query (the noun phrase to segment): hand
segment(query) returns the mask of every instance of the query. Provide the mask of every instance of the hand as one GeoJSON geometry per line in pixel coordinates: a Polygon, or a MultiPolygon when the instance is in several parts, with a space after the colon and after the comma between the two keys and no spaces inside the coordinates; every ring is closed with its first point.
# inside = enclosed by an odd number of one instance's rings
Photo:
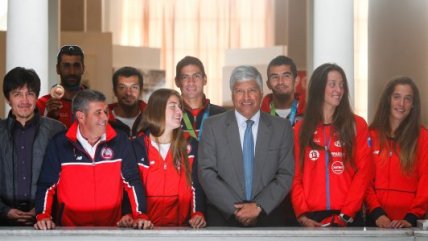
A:
{"type": "Polygon", "coordinates": [[[307,227],[321,227],[324,225],[320,223],[315,221],[316,220],[311,219],[304,215],[302,215],[298,218],[297,219],[298,221],[302,226],[307,227]]]}
{"type": "Polygon", "coordinates": [[[58,99],[51,98],[46,102],[46,106],[47,116],[51,118],[58,119],[59,117],[59,110],[63,108],[62,102],[58,99]]]}
{"type": "Polygon", "coordinates": [[[117,222],[117,226],[123,228],[129,228],[133,227],[133,221],[134,221],[131,215],[129,214],[122,216],[122,218],[117,222]]]}
{"type": "Polygon", "coordinates": [[[7,219],[24,225],[31,225],[34,223],[35,219],[35,212],[34,208],[28,212],[26,212],[16,209],[13,208],[9,210],[7,214],[7,219]]]}
{"type": "Polygon", "coordinates": [[[243,226],[252,226],[256,224],[257,223],[257,219],[261,212],[261,208],[257,207],[256,203],[240,203],[234,205],[235,209],[236,209],[234,213],[235,217],[239,223],[240,222],[243,226]]]}
{"type": "Polygon", "coordinates": [[[390,228],[395,228],[393,229],[402,228],[411,228],[412,226],[408,221],[404,220],[392,220],[392,222],[390,224],[390,228]]]}
{"type": "Polygon", "coordinates": [[[37,230],[47,230],[54,229],[55,227],[55,223],[49,218],[45,218],[43,219],[38,221],[34,224],[34,228],[37,230]]]}
{"type": "Polygon", "coordinates": [[[133,227],[135,229],[153,229],[154,226],[152,222],[151,221],[140,218],[138,219],[133,220],[132,228],[133,227]]]}
{"type": "Polygon", "coordinates": [[[201,228],[207,227],[206,226],[206,222],[204,217],[199,215],[196,215],[190,219],[189,222],[189,223],[191,227],[196,229],[201,228]]]}
{"type": "Polygon", "coordinates": [[[377,218],[375,222],[377,227],[384,228],[390,228],[391,226],[391,220],[385,215],[381,215],[381,216],[377,218]]]}

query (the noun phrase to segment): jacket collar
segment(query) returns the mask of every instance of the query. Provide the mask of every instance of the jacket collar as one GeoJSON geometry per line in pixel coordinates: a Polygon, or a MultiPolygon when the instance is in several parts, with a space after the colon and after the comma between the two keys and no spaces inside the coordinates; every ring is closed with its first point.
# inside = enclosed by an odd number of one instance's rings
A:
{"type": "MultiPolygon", "coordinates": [[[[14,128],[17,123],[16,118],[13,114],[11,109],[8,114],[7,121],[7,127],[9,132],[11,132],[13,128],[14,128]]],[[[40,121],[40,116],[37,106],[34,111],[34,115],[32,119],[29,121],[33,121],[36,127],[37,128],[38,128],[40,121]]]]}
{"type": "MultiPolygon", "coordinates": [[[[73,142],[77,142],[77,133],[78,127],[79,125],[77,121],[76,122],[75,120],[66,133],[66,138],[73,142]]],[[[109,123],[106,123],[106,140],[107,142],[111,140],[116,137],[117,133],[116,132],[111,126],[109,123]]]]}

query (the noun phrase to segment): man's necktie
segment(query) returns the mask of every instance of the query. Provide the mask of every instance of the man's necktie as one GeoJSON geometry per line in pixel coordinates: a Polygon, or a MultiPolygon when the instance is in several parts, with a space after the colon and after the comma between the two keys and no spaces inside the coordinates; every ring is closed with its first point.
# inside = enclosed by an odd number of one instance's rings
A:
{"type": "Polygon", "coordinates": [[[247,120],[246,122],[247,124],[244,136],[243,147],[243,156],[244,166],[245,186],[245,190],[246,200],[248,201],[252,200],[252,184],[253,170],[254,148],[254,142],[253,138],[252,127],[254,123],[255,122],[251,120],[247,120]]]}

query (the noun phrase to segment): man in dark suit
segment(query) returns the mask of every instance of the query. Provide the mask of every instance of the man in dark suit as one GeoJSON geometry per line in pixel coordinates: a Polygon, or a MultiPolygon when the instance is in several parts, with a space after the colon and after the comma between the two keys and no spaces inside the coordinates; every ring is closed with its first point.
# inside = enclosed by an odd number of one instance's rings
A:
{"type": "Polygon", "coordinates": [[[199,179],[208,199],[206,216],[208,225],[215,226],[284,226],[284,210],[281,204],[283,199],[290,190],[294,171],[293,148],[293,135],[290,123],[260,111],[260,106],[263,94],[262,89],[263,83],[260,73],[253,66],[239,66],[233,70],[230,80],[234,109],[218,115],[208,118],[203,128],[203,134],[200,142],[198,154],[198,169],[199,179]]]}

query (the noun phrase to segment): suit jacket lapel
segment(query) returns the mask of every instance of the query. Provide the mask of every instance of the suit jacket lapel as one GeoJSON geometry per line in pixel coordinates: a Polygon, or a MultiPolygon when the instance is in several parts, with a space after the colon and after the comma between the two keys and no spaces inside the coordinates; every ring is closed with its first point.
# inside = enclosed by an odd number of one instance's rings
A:
{"type": "Polygon", "coordinates": [[[254,161],[253,170],[253,195],[257,194],[261,188],[257,187],[262,184],[261,176],[263,172],[262,171],[265,164],[270,162],[265,162],[265,158],[268,151],[269,145],[269,141],[272,131],[271,124],[270,120],[266,117],[264,113],[260,113],[260,117],[257,136],[254,161]]]}
{"type": "Polygon", "coordinates": [[[239,133],[239,129],[235,115],[235,111],[229,111],[226,121],[226,126],[225,131],[228,149],[228,151],[231,157],[233,169],[235,172],[237,178],[237,182],[236,182],[238,190],[244,190],[244,182],[243,159],[242,150],[239,133]]]}

